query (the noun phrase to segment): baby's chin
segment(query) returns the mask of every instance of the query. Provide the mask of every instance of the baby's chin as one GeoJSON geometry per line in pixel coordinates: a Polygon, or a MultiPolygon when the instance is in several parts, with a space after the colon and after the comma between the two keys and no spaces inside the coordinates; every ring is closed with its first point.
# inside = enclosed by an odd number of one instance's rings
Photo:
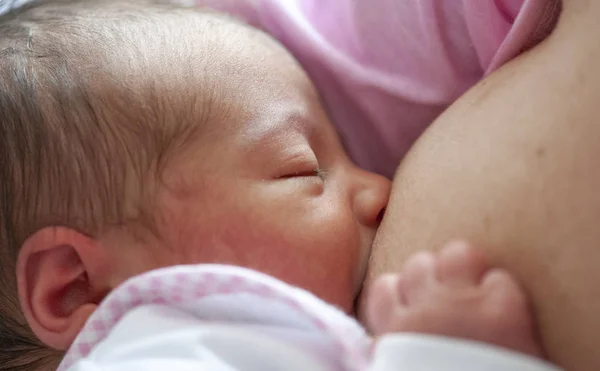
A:
{"type": "Polygon", "coordinates": [[[351,286],[339,287],[333,291],[336,293],[329,293],[332,295],[326,295],[321,298],[327,302],[333,305],[345,313],[350,316],[355,317],[356,311],[356,305],[362,289],[362,279],[359,281],[355,280],[351,286]]]}
{"type": "Polygon", "coordinates": [[[346,312],[355,317],[358,311],[358,306],[360,299],[363,294],[364,288],[366,281],[366,277],[369,261],[369,254],[367,254],[366,258],[361,262],[357,269],[357,273],[355,283],[354,282],[353,301],[350,310],[346,312]]]}
{"type": "Polygon", "coordinates": [[[364,303],[370,283],[373,277],[369,274],[369,266],[371,262],[370,255],[370,249],[369,253],[364,263],[360,266],[357,284],[354,298],[352,312],[348,313],[357,318],[358,321],[364,324],[363,315],[363,307],[364,303]]]}
{"type": "Polygon", "coordinates": [[[365,319],[365,306],[366,300],[365,300],[367,296],[366,292],[369,288],[365,285],[364,287],[356,297],[354,301],[352,312],[349,314],[357,319],[358,322],[362,324],[366,329],[367,325],[365,319]]]}
{"type": "Polygon", "coordinates": [[[355,296],[359,295],[361,291],[367,277],[367,273],[369,269],[369,265],[371,260],[372,245],[373,241],[371,241],[367,246],[363,248],[356,266],[355,287],[355,296]]]}

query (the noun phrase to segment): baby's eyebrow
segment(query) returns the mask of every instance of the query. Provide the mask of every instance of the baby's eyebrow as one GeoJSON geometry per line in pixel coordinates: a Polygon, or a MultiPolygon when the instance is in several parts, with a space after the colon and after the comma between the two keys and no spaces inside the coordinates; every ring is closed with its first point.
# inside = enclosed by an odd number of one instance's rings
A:
{"type": "Polygon", "coordinates": [[[267,118],[259,118],[253,123],[251,122],[247,125],[254,125],[253,129],[247,130],[248,140],[264,142],[266,144],[273,141],[280,140],[287,135],[300,135],[306,137],[310,136],[315,129],[311,122],[307,117],[306,113],[296,109],[279,112],[275,112],[267,118]]]}

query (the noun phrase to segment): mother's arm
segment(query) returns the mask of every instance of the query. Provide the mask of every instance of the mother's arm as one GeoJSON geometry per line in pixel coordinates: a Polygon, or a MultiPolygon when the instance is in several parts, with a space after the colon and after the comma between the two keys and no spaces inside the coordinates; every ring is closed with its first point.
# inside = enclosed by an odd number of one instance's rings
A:
{"type": "Polygon", "coordinates": [[[565,0],[563,15],[554,33],[542,44],[508,64],[474,88],[443,114],[413,148],[397,172],[392,198],[373,250],[370,278],[383,272],[398,270],[406,257],[414,251],[438,246],[449,238],[463,237],[486,246],[491,261],[514,272],[530,292],[539,321],[541,334],[552,360],[570,370],[600,370],[600,354],[596,349],[600,341],[600,21],[600,2],[593,0],[565,0]]]}

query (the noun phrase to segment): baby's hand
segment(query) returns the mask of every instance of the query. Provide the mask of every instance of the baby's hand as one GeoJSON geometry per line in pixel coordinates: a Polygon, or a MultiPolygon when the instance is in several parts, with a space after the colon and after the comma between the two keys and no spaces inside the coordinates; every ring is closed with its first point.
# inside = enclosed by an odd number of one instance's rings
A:
{"type": "Polygon", "coordinates": [[[462,338],[489,343],[508,348],[534,356],[541,357],[541,348],[536,339],[532,317],[526,296],[513,277],[505,270],[489,268],[482,254],[464,242],[454,242],[445,247],[437,254],[426,252],[416,254],[407,260],[402,273],[382,276],[375,282],[368,295],[366,305],[366,319],[375,336],[391,332],[414,332],[462,338]]]}

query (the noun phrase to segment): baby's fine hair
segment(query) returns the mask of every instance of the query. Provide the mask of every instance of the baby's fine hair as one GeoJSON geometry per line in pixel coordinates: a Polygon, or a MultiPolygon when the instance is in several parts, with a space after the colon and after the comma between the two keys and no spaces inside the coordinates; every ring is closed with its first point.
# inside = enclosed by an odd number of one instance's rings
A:
{"type": "Polygon", "coordinates": [[[211,49],[198,61],[198,48],[202,48],[202,41],[214,34],[236,35],[240,23],[228,17],[207,11],[146,0],[39,0],[0,16],[0,371],[33,371],[55,368],[62,355],[39,342],[29,328],[21,312],[16,288],[15,267],[20,248],[29,236],[46,226],[65,226],[93,238],[110,228],[135,226],[149,233],[157,233],[152,210],[152,185],[160,181],[161,170],[174,152],[187,145],[202,118],[205,97],[201,79],[196,76],[211,66],[211,49]]]}

